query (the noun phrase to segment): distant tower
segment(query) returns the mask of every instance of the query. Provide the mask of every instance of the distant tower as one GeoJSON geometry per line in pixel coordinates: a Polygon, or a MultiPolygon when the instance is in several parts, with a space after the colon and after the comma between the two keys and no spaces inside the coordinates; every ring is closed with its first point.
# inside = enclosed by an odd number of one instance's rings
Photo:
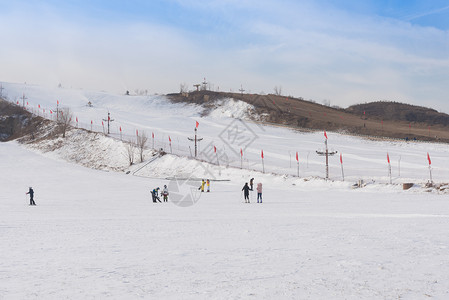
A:
{"type": "Polygon", "coordinates": [[[207,90],[207,85],[208,81],[207,83],[206,79],[205,77],[202,83],[202,90],[207,90]]]}
{"type": "Polygon", "coordinates": [[[244,91],[245,91],[242,86],[241,84],[241,88],[238,90],[241,92],[242,96],[244,91]]]}

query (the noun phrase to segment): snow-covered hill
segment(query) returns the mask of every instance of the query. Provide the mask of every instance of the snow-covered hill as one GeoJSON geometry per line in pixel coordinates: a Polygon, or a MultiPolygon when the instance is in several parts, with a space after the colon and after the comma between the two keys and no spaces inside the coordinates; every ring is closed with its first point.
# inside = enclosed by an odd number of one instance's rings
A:
{"type": "MultiPolygon", "coordinates": [[[[95,92],[57,88],[50,89],[38,86],[3,83],[4,91],[10,101],[21,104],[23,94],[27,98],[24,102],[26,107],[35,113],[48,118],[55,118],[56,107],[69,107],[73,115],[72,125],[96,132],[107,132],[108,111],[112,120],[110,128],[110,134],[115,140],[108,139],[102,135],[89,136],[84,133],[71,133],[71,139],[55,154],[69,159],[105,169],[125,170],[127,163],[125,147],[121,141],[135,141],[137,134],[145,134],[149,139],[146,146],[177,155],[170,159],[174,171],[184,165],[185,158],[194,156],[194,143],[187,138],[193,138],[195,123],[199,121],[198,134],[203,140],[199,143],[198,158],[204,162],[248,170],[247,174],[263,171],[280,175],[298,176],[302,178],[325,177],[325,158],[315,152],[325,150],[323,132],[307,133],[280,127],[264,126],[252,122],[244,116],[251,112],[251,106],[243,102],[226,99],[216,102],[212,111],[208,106],[206,115],[204,115],[206,108],[196,104],[172,104],[166,97],[158,95],[142,96],[111,95],[103,92],[95,92]],[[103,161],[97,164],[91,164],[98,157],[103,157],[103,161]],[[86,153],[80,157],[80,149],[86,153]],[[263,163],[261,156],[262,150],[264,154],[263,163]],[[92,158],[86,160],[90,153],[92,158]]],[[[329,179],[340,181],[344,180],[354,183],[359,181],[385,183],[390,183],[388,161],[389,157],[392,171],[391,181],[395,183],[411,182],[422,184],[430,179],[429,166],[427,156],[428,152],[432,163],[432,179],[436,182],[449,182],[449,172],[444,163],[449,151],[446,144],[394,141],[371,141],[327,131],[329,149],[338,153],[329,159],[329,179]],[[340,154],[343,162],[343,171],[340,159],[340,154]]],[[[164,176],[175,176],[176,172],[169,174],[168,169],[157,170],[149,168],[155,172],[153,176],[164,173],[164,176]]]]}
{"type": "Polygon", "coordinates": [[[445,192],[422,187],[429,178],[427,152],[432,160],[432,173],[435,183],[449,182],[449,174],[446,168],[447,146],[442,144],[369,141],[327,131],[329,148],[339,153],[330,158],[330,180],[324,180],[324,158],[315,152],[324,148],[324,132],[306,133],[280,127],[264,126],[231,116],[244,117],[247,107],[230,99],[221,101],[217,109],[204,116],[202,106],[174,104],[162,96],[122,96],[76,90],[56,89],[3,83],[8,99],[16,103],[25,92],[28,108],[51,119],[56,105],[70,107],[82,130],[71,130],[64,139],[59,137],[26,144],[16,142],[0,143],[0,299],[60,299],[64,298],[163,299],[399,299],[446,299],[449,295],[449,285],[446,279],[449,268],[448,238],[446,233],[449,205],[445,192]],[[130,167],[126,155],[127,140],[136,139],[136,132],[150,136],[144,162],[130,167]],[[263,186],[263,204],[255,203],[256,193],[250,192],[251,204],[243,203],[242,186],[252,177],[263,186]],[[170,191],[170,203],[152,203],[149,191],[167,184],[170,191]],[[192,159],[193,145],[187,138],[193,136],[196,120],[201,141],[198,160],[192,159]],[[101,120],[107,118],[108,110],[113,120],[110,137],[102,133],[101,120]],[[210,193],[198,192],[201,177],[213,179],[210,193]],[[29,185],[35,189],[36,207],[27,206],[29,185]],[[393,184],[389,184],[387,152],[391,162],[393,184]],[[402,190],[401,182],[417,183],[411,190],[402,190]],[[353,189],[352,185],[362,179],[367,183],[363,188],[353,189]],[[339,156],[342,152],[345,181],[343,181],[339,156]],[[299,178],[297,174],[296,151],[299,157],[299,178]],[[159,156],[161,147],[168,154],[159,156]],[[153,132],[155,136],[154,151],[151,136],[153,132]],[[264,166],[260,159],[264,150],[264,166]]]}

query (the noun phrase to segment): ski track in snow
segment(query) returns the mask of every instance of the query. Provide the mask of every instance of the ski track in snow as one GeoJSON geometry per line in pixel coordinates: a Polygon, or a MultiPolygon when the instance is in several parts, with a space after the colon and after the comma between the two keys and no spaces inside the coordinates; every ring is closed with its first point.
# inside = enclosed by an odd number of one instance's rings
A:
{"type": "MultiPolygon", "coordinates": [[[[362,141],[354,137],[340,136],[331,141],[344,153],[343,159],[358,165],[347,169],[350,180],[359,179],[359,169],[369,169],[380,183],[369,183],[365,188],[351,190],[352,181],[328,181],[312,177],[302,179],[264,174],[239,169],[208,166],[219,179],[231,179],[223,182],[212,182],[212,193],[202,193],[197,203],[189,207],[178,207],[171,202],[152,204],[149,190],[174,181],[139,176],[164,178],[176,175],[206,175],[203,164],[187,158],[168,155],[156,160],[133,176],[122,172],[107,172],[89,169],[60,159],[94,161],[124,169],[121,142],[98,138],[98,146],[106,145],[107,158],[89,157],[88,150],[73,159],[73,152],[82,149],[69,144],[54,153],[44,153],[14,142],[0,143],[0,299],[94,299],[102,298],[125,299],[344,299],[447,299],[449,295],[449,239],[447,232],[449,205],[447,195],[424,191],[418,187],[404,192],[399,185],[386,185],[386,149],[396,161],[401,155],[401,177],[395,176],[396,184],[403,180],[426,181],[425,153],[429,151],[435,158],[435,178],[446,181],[449,174],[442,163],[448,150],[446,145],[362,141]],[[241,187],[252,176],[264,184],[264,204],[257,204],[251,192],[251,204],[243,203],[241,187]],[[28,207],[27,187],[33,185],[37,207],[28,207]]],[[[233,120],[225,118],[198,118],[199,108],[192,106],[174,106],[180,117],[172,121],[161,114],[171,106],[159,99],[149,110],[147,97],[115,98],[105,94],[59,89],[51,92],[40,87],[26,86],[28,97],[44,105],[63,95],[65,100],[94,117],[104,117],[104,107],[108,106],[115,115],[128,116],[121,124],[134,124],[190,136],[193,120],[199,120],[201,126],[214,123],[200,131],[205,138],[212,139],[233,120]],[[83,106],[87,99],[102,107],[91,110],[83,106]],[[125,111],[129,109],[143,112],[140,116],[125,111]],[[143,111],[152,112],[153,120],[146,115],[143,111]],[[163,128],[156,123],[165,120],[163,128]]],[[[322,170],[322,158],[311,155],[322,145],[322,133],[304,134],[285,129],[250,125],[260,136],[247,150],[249,159],[257,159],[263,144],[267,168],[289,168],[288,150],[301,149],[301,173],[318,175],[322,170]],[[283,161],[282,165],[268,159],[270,151],[283,161]],[[263,139],[263,135],[279,137],[272,143],[263,139]],[[309,170],[305,161],[309,150],[309,170]],[[298,146],[291,146],[292,140],[298,140],[298,146]]],[[[9,96],[22,94],[23,85],[4,84],[9,96]]],[[[191,186],[182,186],[179,193],[189,193],[191,186]]],[[[334,165],[330,174],[339,174],[339,165],[334,165]]]]}

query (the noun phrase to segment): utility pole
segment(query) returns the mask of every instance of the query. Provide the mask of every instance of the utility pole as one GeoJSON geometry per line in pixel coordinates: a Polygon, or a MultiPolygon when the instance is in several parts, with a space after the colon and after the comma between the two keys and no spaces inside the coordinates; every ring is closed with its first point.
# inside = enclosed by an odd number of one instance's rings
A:
{"type": "Polygon", "coordinates": [[[336,154],[338,152],[336,151],[329,152],[328,147],[327,139],[327,135],[325,131],[324,133],[326,138],[325,141],[325,151],[316,151],[317,154],[321,156],[325,156],[326,158],[326,180],[329,179],[329,167],[328,160],[329,156],[332,156],[336,154]]]}
{"type": "Polygon", "coordinates": [[[59,100],[57,100],[57,108],[56,113],[57,111],[57,122],[59,122],[59,100]]]}
{"type": "Polygon", "coordinates": [[[23,109],[25,109],[25,100],[29,98],[25,97],[25,96],[24,92],[22,98],[23,105],[23,109]]]}
{"type": "Polygon", "coordinates": [[[2,96],[2,91],[4,88],[3,89],[1,82],[0,85],[0,99],[2,96]]]}
{"type": "Polygon", "coordinates": [[[203,90],[207,90],[207,82],[205,77],[202,83],[202,88],[203,90]]]}
{"type": "Polygon", "coordinates": [[[197,142],[201,141],[202,140],[204,139],[202,138],[198,138],[197,136],[197,132],[198,122],[194,130],[194,137],[192,138],[188,138],[188,140],[193,141],[194,141],[195,152],[194,155],[195,153],[195,158],[196,158],[198,153],[197,152],[197,142]]]}
{"type": "Polygon", "coordinates": [[[241,84],[241,88],[239,90],[241,93],[242,96],[244,91],[245,91],[242,86],[241,84]]]}
{"type": "Polygon", "coordinates": [[[108,117],[107,119],[103,119],[103,121],[107,121],[108,127],[107,135],[108,134],[110,134],[110,122],[114,121],[114,120],[110,118],[110,113],[108,110],[108,117]]]}

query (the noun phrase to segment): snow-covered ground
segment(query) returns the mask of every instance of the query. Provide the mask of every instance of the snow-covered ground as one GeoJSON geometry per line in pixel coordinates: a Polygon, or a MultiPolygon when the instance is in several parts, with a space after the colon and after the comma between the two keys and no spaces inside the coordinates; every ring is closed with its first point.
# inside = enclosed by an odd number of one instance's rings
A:
{"type": "MultiPolygon", "coordinates": [[[[199,121],[198,136],[204,139],[199,144],[199,156],[202,160],[217,164],[217,155],[219,164],[260,171],[264,168],[267,173],[287,174],[294,176],[298,174],[296,156],[298,152],[299,172],[300,177],[325,177],[324,157],[318,156],[315,151],[324,151],[324,132],[304,133],[280,127],[262,126],[249,121],[245,114],[252,107],[245,103],[228,99],[216,102],[218,108],[206,116],[202,116],[204,108],[195,104],[172,104],[163,96],[129,96],[60,88],[50,88],[21,84],[2,83],[3,92],[12,103],[24,103],[28,109],[48,118],[54,118],[56,107],[59,100],[59,107],[69,107],[73,115],[73,125],[95,131],[102,132],[107,130],[106,115],[109,111],[113,120],[110,127],[111,136],[125,141],[135,140],[136,132],[145,133],[149,137],[148,146],[153,147],[152,133],[154,136],[154,147],[184,157],[192,156],[194,152],[194,144],[186,138],[193,137],[195,122],[199,121]],[[261,153],[262,149],[264,153],[264,166],[262,166],[261,153]],[[87,106],[88,101],[92,103],[92,107],[87,106]],[[242,148],[243,159],[239,156],[242,148]],[[25,102],[20,98],[25,95],[25,102]],[[217,149],[216,155],[213,146],[217,149]],[[235,120],[232,116],[240,118],[235,120]]],[[[329,177],[333,180],[343,180],[339,155],[342,154],[345,180],[353,183],[361,179],[368,182],[390,183],[387,159],[387,153],[391,163],[392,182],[399,184],[404,182],[425,183],[430,179],[427,156],[428,152],[432,162],[432,177],[435,182],[449,182],[449,170],[445,164],[449,151],[447,144],[424,143],[397,141],[371,141],[349,136],[328,132],[328,139],[329,150],[339,152],[329,160],[329,177]]]]}
{"type": "Polygon", "coordinates": [[[75,90],[55,89],[3,83],[4,92],[12,102],[25,92],[30,104],[48,109],[59,100],[62,105],[69,106],[80,120],[102,120],[109,109],[117,129],[120,125],[130,138],[136,130],[156,133],[158,146],[169,152],[168,135],[172,138],[174,155],[169,155],[128,168],[118,132],[113,140],[99,135],[88,143],[69,143],[55,152],[43,153],[34,146],[9,142],[0,144],[0,299],[80,299],[103,298],[126,299],[365,299],[447,299],[449,295],[449,238],[446,232],[449,219],[449,202],[445,193],[422,188],[429,176],[426,152],[430,153],[432,160],[432,174],[436,182],[449,182],[449,171],[445,169],[447,145],[440,144],[369,141],[328,132],[330,148],[343,153],[345,177],[343,182],[338,156],[330,159],[330,181],[321,180],[324,175],[323,158],[314,153],[323,148],[323,133],[305,133],[233,119],[225,112],[243,106],[228,99],[213,115],[201,117],[202,108],[196,105],[169,104],[164,97],[119,96],[75,90]],[[220,166],[208,164],[217,157],[201,150],[203,163],[189,158],[187,137],[192,135],[196,120],[200,123],[198,132],[204,139],[203,148],[211,142],[219,149],[220,166]],[[242,185],[251,177],[264,184],[264,204],[250,203],[242,203],[242,185]],[[171,188],[171,202],[152,204],[149,190],[165,184],[171,188]],[[198,193],[198,179],[206,176],[224,181],[212,181],[211,193],[198,193]],[[27,187],[33,185],[37,207],[28,207],[27,187]],[[387,151],[392,162],[394,184],[390,185],[386,160],[387,151]],[[248,169],[263,170],[259,154],[264,149],[266,175],[248,169]],[[101,162],[91,165],[100,171],[80,166],[84,159],[101,162]],[[352,184],[361,178],[368,183],[364,188],[352,189],[352,184]],[[414,182],[417,186],[404,192],[400,182],[414,182]],[[293,176],[297,173],[295,155],[297,150],[300,158],[300,178],[293,176]],[[244,148],[244,168],[240,170],[239,148],[244,148]],[[243,139],[234,138],[233,133],[243,132],[243,139]],[[226,162],[238,168],[224,168],[226,162]],[[188,195],[192,203],[181,202],[188,195]],[[94,145],[91,157],[85,156],[94,145]],[[94,107],[84,106],[90,100],[94,107]]]}

